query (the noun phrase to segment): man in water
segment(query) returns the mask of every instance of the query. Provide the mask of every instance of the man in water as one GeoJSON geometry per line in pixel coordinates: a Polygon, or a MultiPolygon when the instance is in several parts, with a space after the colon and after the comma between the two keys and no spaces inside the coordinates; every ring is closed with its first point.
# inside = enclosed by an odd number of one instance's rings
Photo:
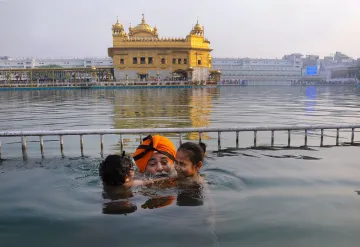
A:
{"type": "Polygon", "coordinates": [[[176,149],[174,145],[171,140],[165,137],[158,135],[152,136],[150,135],[144,138],[142,143],[137,149],[134,154],[134,159],[140,173],[147,175],[157,176],[170,176],[176,174],[174,168],[174,164],[176,153],[176,149]]]}

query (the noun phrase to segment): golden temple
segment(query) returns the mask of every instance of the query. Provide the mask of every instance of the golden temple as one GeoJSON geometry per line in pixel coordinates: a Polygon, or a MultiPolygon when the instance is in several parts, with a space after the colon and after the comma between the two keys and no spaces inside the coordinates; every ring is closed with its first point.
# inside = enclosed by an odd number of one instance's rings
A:
{"type": "Polygon", "coordinates": [[[153,27],[146,23],[144,15],[143,15],[141,23],[134,27],[130,26],[126,34],[124,27],[118,20],[112,27],[113,47],[108,48],[108,55],[113,59],[114,69],[114,75],[117,80],[184,80],[196,82],[205,82],[211,79],[218,81],[220,72],[211,70],[212,62],[210,43],[204,36],[204,28],[197,22],[188,35],[183,38],[175,38],[159,37],[157,26],[153,27]]]}
{"type": "Polygon", "coordinates": [[[216,85],[220,80],[220,71],[216,70],[212,70],[212,62],[210,41],[205,38],[204,33],[204,27],[197,22],[186,36],[182,38],[159,37],[157,26],[152,27],[146,21],[143,14],[140,24],[134,27],[130,26],[126,33],[123,25],[117,20],[112,27],[113,46],[108,49],[108,54],[113,60],[113,66],[100,66],[98,67],[86,64],[83,68],[76,65],[63,67],[59,65],[50,65],[47,67],[29,67],[29,66],[9,68],[0,68],[0,87],[54,87],[63,86],[76,88],[85,84],[105,86],[140,85],[174,86],[183,85],[209,84],[216,85]]]}

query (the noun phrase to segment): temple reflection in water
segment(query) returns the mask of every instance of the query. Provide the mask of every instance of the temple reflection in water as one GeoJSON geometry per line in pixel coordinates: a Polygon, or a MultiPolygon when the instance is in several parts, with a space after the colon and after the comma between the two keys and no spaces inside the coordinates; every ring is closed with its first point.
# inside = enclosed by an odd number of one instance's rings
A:
{"type": "MultiPolygon", "coordinates": [[[[206,127],[210,126],[210,120],[212,109],[212,102],[219,94],[219,88],[174,89],[172,90],[164,89],[154,89],[128,90],[124,93],[114,95],[114,128],[118,129],[147,128],[169,128],[192,127],[206,127]]],[[[183,136],[184,140],[199,141],[199,133],[190,133],[183,136]]],[[[128,142],[133,142],[134,140],[123,138],[125,148],[128,142]]],[[[203,140],[210,139],[210,136],[203,132],[202,137],[203,140]]],[[[179,136],[176,134],[166,134],[166,136],[173,137],[179,136]]]]}

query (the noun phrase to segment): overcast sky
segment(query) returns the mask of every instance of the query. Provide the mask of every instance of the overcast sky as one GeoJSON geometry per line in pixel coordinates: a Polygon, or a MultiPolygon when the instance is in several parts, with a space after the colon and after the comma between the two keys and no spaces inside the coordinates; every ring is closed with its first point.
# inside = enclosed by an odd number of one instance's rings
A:
{"type": "Polygon", "coordinates": [[[339,51],[353,57],[360,57],[360,0],[204,0],[79,0],[0,0],[0,55],[8,55],[14,57],[83,57],[88,56],[107,57],[107,48],[112,45],[111,25],[115,23],[117,15],[127,31],[130,22],[134,25],[139,23],[144,12],[147,23],[158,27],[160,36],[178,37],[187,35],[199,16],[199,23],[205,26],[205,35],[211,42],[214,57],[256,57],[260,58],[281,57],[285,54],[297,52],[304,54],[317,54],[322,56],[339,51]]]}

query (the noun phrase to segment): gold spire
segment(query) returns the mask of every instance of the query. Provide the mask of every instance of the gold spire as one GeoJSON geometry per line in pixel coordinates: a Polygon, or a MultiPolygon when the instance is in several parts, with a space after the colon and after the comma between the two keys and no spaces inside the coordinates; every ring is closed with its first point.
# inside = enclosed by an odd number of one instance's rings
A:
{"type": "Polygon", "coordinates": [[[146,23],[145,20],[144,14],[142,14],[142,19],[141,23],[144,24],[146,23]]]}
{"type": "MultiPolygon", "coordinates": [[[[132,30],[132,34],[136,35],[138,33],[149,33],[150,35],[154,35],[154,28],[153,28],[149,25],[146,23],[144,14],[142,14],[142,18],[141,23],[131,29],[132,30]]],[[[157,32],[157,28],[156,27],[155,32],[157,32]]]]}
{"type": "Polygon", "coordinates": [[[197,22],[193,29],[193,30],[198,31],[202,31],[203,29],[201,25],[199,23],[199,18],[197,18],[197,22]]]}

